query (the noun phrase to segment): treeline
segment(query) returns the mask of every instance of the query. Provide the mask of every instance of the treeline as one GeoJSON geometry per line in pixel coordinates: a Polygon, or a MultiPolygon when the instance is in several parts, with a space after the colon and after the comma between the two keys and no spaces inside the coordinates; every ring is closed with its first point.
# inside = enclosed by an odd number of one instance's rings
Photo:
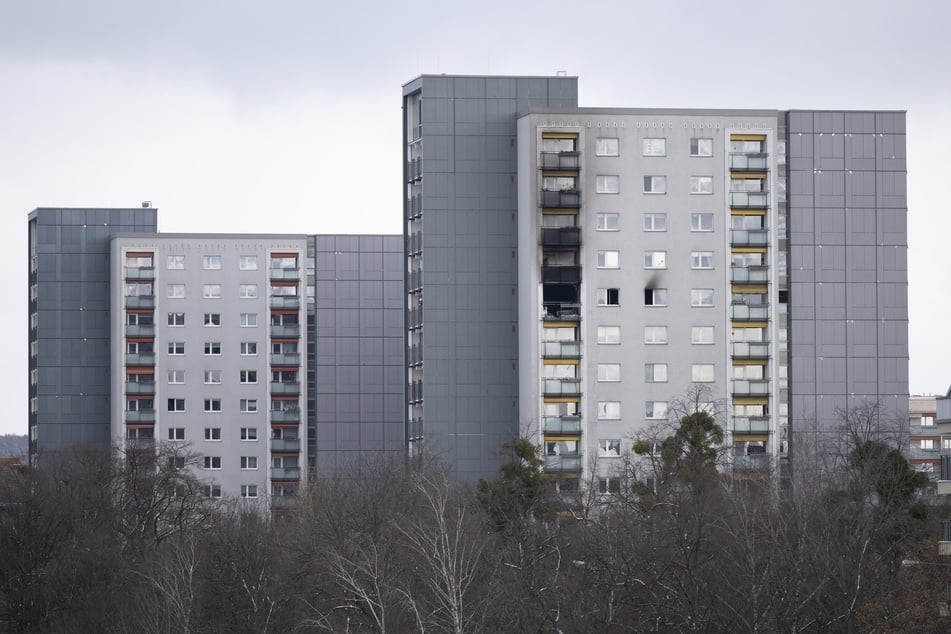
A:
{"type": "Polygon", "coordinates": [[[23,462],[26,462],[25,458],[28,448],[28,439],[27,435],[20,435],[4,434],[0,436],[0,458],[7,457],[14,457],[23,459],[23,462]]]}
{"type": "Polygon", "coordinates": [[[610,495],[599,495],[594,484],[570,500],[555,495],[536,448],[523,439],[513,442],[512,457],[495,480],[469,488],[451,483],[436,469],[410,469],[402,464],[377,465],[342,478],[317,478],[297,500],[296,508],[271,518],[204,497],[204,487],[179,460],[145,454],[117,456],[84,449],[46,458],[44,469],[0,474],[0,631],[42,632],[732,632],[948,632],[948,622],[939,618],[939,603],[946,600],[950,568],[937,560],[933,526],[944,509],[928,510],[914,501],[922,479],[888,446],[876,440],[857,441],[837,478],[805,473],[803,481],[732,480],[716,470],[717,453],[710,450],[719,429],[701,416],[686,420],[658,443],[638,442],[631,460],[622,460],[624,485],[610,495]]]}

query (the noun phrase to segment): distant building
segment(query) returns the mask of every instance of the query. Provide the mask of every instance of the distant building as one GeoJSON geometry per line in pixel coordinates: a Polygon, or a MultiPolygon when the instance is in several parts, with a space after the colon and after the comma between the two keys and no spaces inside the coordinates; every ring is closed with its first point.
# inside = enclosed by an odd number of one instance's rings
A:
{"type": "Polygon", "coordinates": [[[942,452],[947,452],[951,447],[951,435],[949,435],[947,441],[943,441],[936,422],[937,400],[935,396],[924,396],[914,395],[909,398],[908,412],[909,438],[907,453],[911,466],[917,470],[927,473],[932,482],[938,480],[940,475],[940,465],[942,452]]]}

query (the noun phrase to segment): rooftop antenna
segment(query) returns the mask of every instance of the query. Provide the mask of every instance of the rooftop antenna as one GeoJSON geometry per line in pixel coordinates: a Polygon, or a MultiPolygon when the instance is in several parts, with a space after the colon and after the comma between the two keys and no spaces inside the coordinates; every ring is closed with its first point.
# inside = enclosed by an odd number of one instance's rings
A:
{"type": "Polygon", "coordinates": [[[143,208],[150,208],[152,205],[151,201],[142,201],[141,206],[143,208]]]}
{"type": "Polygon", "coordinates": [[[567,75],[567,71],[565,70],[557,70],[556,72],[556,76],[561,77],[566,77],[567,75]]]}

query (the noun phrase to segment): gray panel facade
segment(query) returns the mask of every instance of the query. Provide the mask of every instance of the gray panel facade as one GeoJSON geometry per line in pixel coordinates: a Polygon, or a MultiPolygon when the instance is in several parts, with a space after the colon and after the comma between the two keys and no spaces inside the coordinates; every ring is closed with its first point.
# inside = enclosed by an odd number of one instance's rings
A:
{"type": "Polygon", "coordinates": [[[28,225],[29,253],[29,370],[29,429],[31,458],[39,452],[57,450],[76,443],[110,444],[110,275],[109,258],[111,237],[118,232],[156,232],[157,210],[152,208],[106,209],[77,209],[39,208],[30,213],[28,225]]]}
{"type": "Polygon", "coordinates": [[[406,449],[403,409],[404,369],[403,344],[403,246],[398,235],[317,235],[310,237],[313,266],[309,274],[313,294],[308,303],[309,345],[309,392],[311,400],[308,438],[312,467],[322,474],[344,472],[361,464],[371,464],[380,460],[401,458],[406,449]]]}
{"type": "Polygon", "coordinates": [[[406,237],[407,379],[406,423],[412,456],[445,463],[456,477],[465,480],[495,477],[503,458],[500,450],[518,434],[518,364],[516,142],[516,114],[532,107],[577,107],[577,79],[573,77],[486,77],[422,76],[404,86],[404,233],[406,237]]]}
{"type": "Polygon", "coordinates": [[[809,441],[808,431],[839,429],[842,411],[868,403],[879,403],[882,425],[906,421],[908,401],[907,220],[904,112],[855,112],[791,111],[787,114],[788,150],[790,370],[792,453],[796,453],[796,443],[809,441]]]}

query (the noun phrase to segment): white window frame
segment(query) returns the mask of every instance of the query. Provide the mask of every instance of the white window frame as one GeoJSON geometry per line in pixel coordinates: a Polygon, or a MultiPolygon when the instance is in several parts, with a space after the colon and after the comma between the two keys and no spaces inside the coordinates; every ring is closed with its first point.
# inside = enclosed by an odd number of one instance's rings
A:
{"type": "Polygon", "coordinates": [[[240,342],[240,348],[239,352],[240,356],[257,356],[257,342],[240,342]],[[253,348],[253,352],[251,351],[253,348]]]}
{"type": "Polygon", "coordinates": [[[714,251],[693,251],[691,254],[691,269],[697,270],[714,269],[713,265],[714,251]]]}
{"type": "Polygon", "coordinates": [[[713,345],[715,342],[715,335],[714,326],[691,326],[691,345],[713,345]],[[705,336],[709,333],[709,338],[705,336]]]}
{"type": "Polygon", "coordinates": [[[171,397],[167,399],[167,411],[170,413],[181,413],[186,411],[186,403],[185,398],[179,398],[171,397]]]}
{"type": "Polygon", "coordinates": [[[595,144],[596,156],[614,157],[619,156],[619,138],[615,137],[598,137],[595,144]]]}
{"type": "Polygon", "coordinates": [[[204,313],[203,318],[203,327],[221,327],[221,313],[204,313]]]}
{"type": "Polygon", "coordinates": [[[598,364],[597,369],[598,374],[597,377],[598,382],[621,382],[621,364],[617,363],[606,363],[604,364],[598,364]]]}
{"type": "Polygon", "coordinates": [[[258,489],[257,485],[253,484],[241,484],[240,487],[240,498],[252,499],[258,497],[258,489]]]}
{"type": "Polygon", "coordinates": [[[709,212],[691,213],[691,232],[712,232],[714,229],[714,214],[709,212]],[[709,219],[709,227],[704,227],[704,220],[709,219]]]}
{"type": "Polygon", "coordinates": [[[203,468],[206,470],[221,470],[221,456],[203,456],[203,468]]]}
{"type": "Polygon", "coordinates": [[[667,194],[667,177],[664,175],[645,175],[643,178],[643,194],[659,195],[667,194]]]}
{"type": "Polygon", "coordinates": [[[597,420],[621,420],[621,401],[599,401],[597,404],[597,420]]]}
{"type": "Polygon", "coordinates": [[[690,157],[713,157],[713,138],[703,137],[694,137],[690,139],[690,157]],[[710,149],[706,152],[704,151],[705,147],[710,149]]]}
{"type": "Polygon", "coordinates": [[[239,258],[239,270],[258,270],[258,255],[240,255],[239,258]]]}
{"type": "Polygon", "coordinates": [[[596,187],[595,189],[597,194],[610,194],[612,195],[620,193],[620,175],[605,174],[601,174],[596,176],[596,187]]]}
{"type": "Polygon", "coordinates": [[[240,441],[245,442],[254,442],[258,440],[258,427],[241,427],[240,430],[240,441]]]}
{"type": "Polygon", "coordinates": [[[168,440],[175,442],[186,441],[186,429],[183,427],[168,427],[167,432],[168,440]]]}
{"type": "Polygon", "coordinates": [[[648,232],[663,232],[667,231],[667,213],[645,213],[643,216],[643,231],[648,232]]]}
{"type": "Polygon", "coordinates": [[[600,213],[596,215],[596,231],[620,231],[619,222],[620,214],[616,213],[600,213]]]}
{"type": "Polygon", "coordinates": [[[644,328],[644,343],[647,345],[666,345],[668,342],[668,326],[664,325],[646,325],[644,328]]]}
{"type": "Polygon", "coordinates": [[[168,356],[183,356],[185,353],[185,342],[179,342],[170,341],[168,344],[168,356]]]}
{"type": "Polygon", "coordinates": [[[642,138],[642,156],[647,157],[663,157],[667,156],[666,145],[667,138],[642,138]]]}
{"type": "Polygon", "coordinates": [[[603,325],[597,327],[597,343],[603,345],[615,345],[620,344],[620,326],[614,325],[603,325]]]}
{"type": "Polygon", "coordinates": [[[691,365],[691,378],[692,382],[701,383],[708,383],[715,382],[715,364],[709,363],[696,363],[691,365]]]}
{"type": "Polygon", "coordinates": [[[259,411],[258,406],[258,399],[240,399],[239,404],[239,413],[256,413],[259,411]]]}
{"type": "Polygon", "coordinates": [[[666,263],[667,251],[644,251],[644,269],[666,269],[667,267],[666,263]]]}
{"type": "Polygon", "coordinates": [[[221,284],[203,284],[203,298],[208,299],[216,299],[221,298],[221,284]]]}
{"type": "Polygon", "coordinates": [[[167,299],[181,299],[185,298],[185,284],[177,283],[170,283],[166,285],[167,287],[167,299]]]}
{"type": "Polygon", "coordinates": [[[616,288],[598,288],[596,291],[596,302],[598,306],[620,306],[619,294],[620,289],[616,288]],[[615,303],[609,303],[611,293],[609,291],[615,291],[615,296],[617,300],[615,303]]]}
{"type": "Polygon", "coordinates": [[[645,363],[645,382],[650,383],[664,383],[668,382],[668,363],[645,363]]]}
{"type": "Polygon", "coordinates": [[[203,352],[204,356],[221,356],[221,342],[204,342],[203,352]]]}
{"type": "Polygon", "coordinates": [[[603,251],[597,251],[597,269],[619,269],[619,251],[615,250],[605,250],[603,251]]]}
{"type": "Polygon", "coordinates": [[[644,289],[651,292],[652,299],[652,303],[644,303],[646,307],[668,307],[668,293],[666,288],[654,288],[650,289],[644,289]]]}
{"type": "Polygon", "coordinates": [[[714,289],[710,288],[696,288],[691,290],[691,307],[712,307],[715,305],[714,300],[714,289]]]}
{"type": "Polygon", "coordinates": [[[257,370],[248,369],[246,370],[239,370],[239,383],[247,385],[248,384],[257,384],[258,381],[257,378],[258,373],[257,370]]]}
{"type": "Polygon", "coordinates": [[[167,371],[167,383],[171,385],[185,384],[185,370],[181,369],[171,369],[167,371]]]}
{"type": "Polygon", "coordinates": [[[621,439],[599,439],[598,444],[598,458],[621,458],[621,439]]]}
{"type": "Polygon", "coordinates": [[[222,266],[222,255],[203,255],[203,270],[221,270],[222,266]]]}
{"type": "Polygon", "coordinates": [[[185,270],[185,255],[168,255],[166,261],[166,268],[169,270],[185,270]]]}
{"type": "Polygon", "coordinates": [[[167,325],[170,327],[185,327],[185,312],[168,312],[167,315],[167,325]]]}
{"type": "Polygon", "coordinates": [[[216,385],[222,383],[222,370],[203,370],[203,383],[207,385],[216,385]]]}
{"type": "Polygon", "coordinates": [[[690,176],[690,194],[697,195],[711,195],[714,193],[713,180],[713,176],[690,176]]]}
{"type": "Polygon", "coordinates": [[[258,470],[258,456],[240,456],[239,464],[241,470],[258,470]]]}
{"type": "Polygon", "coordinates": [[[239,299],[256,299],[258,296],[257,284],[240,284],[239,287],[239,299]]]}
{"type": "Polygon", "coordinates": [[[666,401],[645,401],[645,418],[649,420],[665,420],[667,415],[668,404],[666,401]]]}
{"type": "Polygon", "coordinates": [[[257,313],[240,313],[240,320],[239,327],[245,328],[252,327],[257,327],[257,313]]]}
{"type": "Polygon", "coordinates": [[[204,398],[204,404],[203,411],[206,413],[221,413],[222,409],[222,403],[220,398],[204,398]]]}

